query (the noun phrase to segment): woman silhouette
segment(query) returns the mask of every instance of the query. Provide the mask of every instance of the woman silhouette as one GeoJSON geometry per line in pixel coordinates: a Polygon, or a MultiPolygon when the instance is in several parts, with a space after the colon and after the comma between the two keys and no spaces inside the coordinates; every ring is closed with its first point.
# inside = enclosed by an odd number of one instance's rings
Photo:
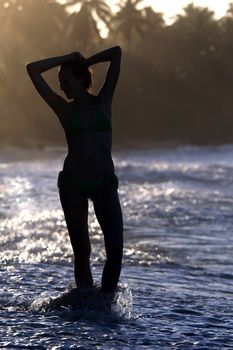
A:
{"type": "Polygon", "coordinates": [[[119,45],[100,52],[86,59],[80,52],[74,52],[67,55],[49,58],[27,64],[27,71],[35,87],[41,96],[53,110],[59,119],[65,132],[68,148],[68,154],[64,162],[63,170],[59,172],[58,181],[59,194],[74,255],[74,263],[75,279],[77,287],[87,287],[94,285],[90,265],[90,258],[91,248],[88,229],[88,197],[92,200],[96,216],[103,233],[107,258],[105,264],[101,281],[101,292],[114,292],[117,286],[121,272],[123,245],[123,220],[121,207],[118,195],[118,178],[115,172],[114,165],[111,154],[112,140],[111,115],[111,103],[120,72],[121,50],[119,45]],[[88,91],[92,83],[92,72],[89,66],[106,61],[110,61],[105,81],[97,95],[93,95],[88,91]],[[58,76],[61,90],[63,90],[70,102],[68,102],[53,91],[42,77],[41,73],[60,65],[58,76]]]}

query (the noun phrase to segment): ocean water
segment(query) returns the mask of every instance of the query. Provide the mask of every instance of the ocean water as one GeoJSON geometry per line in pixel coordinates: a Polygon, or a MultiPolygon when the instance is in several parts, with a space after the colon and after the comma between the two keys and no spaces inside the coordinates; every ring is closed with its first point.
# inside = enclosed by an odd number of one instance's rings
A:
{"type": "Polygon", "coordinates": [[[66,149],[52,147],[37,151],[10,148],[0,150],[0,322],[0,349],[99,349],[103,350],[140,349],[233,349],[233,145],[214,147],[177,146],[173,148],[133,149],[113,151],[116,172],[120,182],[118,190],[124,218],[124,255],[122,272],[118,291],[109,308],[105,308],[106,303],[99,298],[98,290],[105,257],[102,232],[94,214],[93,203],[89,201],[89,228],[92,245],[91,263],[96,289],[79,295],[76,309],[68,303],[59,308],[47,307],[53,301],[68,295],[74,290],[73,257],[57,189],[57,177],[66,155],[66,149]]]}

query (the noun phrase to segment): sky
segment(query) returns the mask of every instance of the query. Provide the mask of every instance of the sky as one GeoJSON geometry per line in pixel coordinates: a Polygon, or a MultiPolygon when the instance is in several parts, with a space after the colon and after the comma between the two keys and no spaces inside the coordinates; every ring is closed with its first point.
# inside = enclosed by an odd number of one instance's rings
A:
{"type": "MultiPolygon", "coordinates": [[[[150,6],[157,12],[162,12],[164,15],[164,19],[167,24],[171,24],[175,20],[175,16],[180,13],[182,13],[182,9],[189,3],[193,2],[195,6],[207,7],[215,12],[215,17],[218,18],[223,17],[226,13],[230,2],[233,2],[233,0],[145,0],[140,3],[137,8],[140,9],[146,6],[150,6]]],[[[106,2],[111,8],[113,12],[117,12],[118,8],[116,4],[122,0],[106,0],[106,2]]],[[[104,24],[99,21],[98,25],[100,32],[100,34],[103,38],[107,36],[108,31],[104,24]]],[[[81,7],[79,5],[72,8],[72,10],[78,11],[81,7]]],[[[66,0],[56,0],[62,3],[66,2],[66,0]]]]}
{"type": "MultiPolygon", "coordinates": [[[[190,1],[184,0],[143,0],[138,8],[140,8],[147,6],[151,6],[155,11],[164,13],[164,18],[167,23],[172,22],[172,17],[179,13],[182,13],[182,8],[186,6],[187,4],[192,2],[198,6],[208,7],[215,12],[215,16],[218,18],[224,16],[228,7],[228,6],[231,1],[227,0],[188,0],[190,1]]],[[[113,11],[118,9],[115,7],[115,4],[120,1],[112,0],[105,1],[110,5],[113,11]]]]}

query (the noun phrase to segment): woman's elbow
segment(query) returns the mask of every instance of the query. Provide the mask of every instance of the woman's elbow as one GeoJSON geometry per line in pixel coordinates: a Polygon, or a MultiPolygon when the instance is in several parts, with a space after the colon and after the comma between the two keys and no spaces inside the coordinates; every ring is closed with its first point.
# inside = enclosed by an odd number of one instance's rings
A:
{"type": "Polygon", "coordinates": [[[122,54],[122,51],[120,46],[118,45],[117,44],[114,48],[117,54],[120,55],[122,54]]]}
{"type": "Polygon", "coordinates": [[[30,76],[34,73],[37,73],[37,70],[35,65],[33,61],[32,63],[30,63],[26,64],[26,69],[28,73],[30,76]]]}
{"type": "Polygon", "coordinates": [[[32,63],[28,63],[27,65],[26,63],[26,69],[29,75],[32,71],[32,63]]]}

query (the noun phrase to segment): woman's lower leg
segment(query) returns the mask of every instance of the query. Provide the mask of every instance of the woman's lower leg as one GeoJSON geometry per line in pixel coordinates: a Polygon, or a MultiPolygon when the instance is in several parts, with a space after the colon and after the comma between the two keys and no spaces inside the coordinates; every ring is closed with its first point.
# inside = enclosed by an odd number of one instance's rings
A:
{"type": "Polygon", "coordinates": [[[121,271],[122,263],[122,247],[119,247],[118,251],[112,252],[107,254],[107,258],[103,271],[101,283],[101,290],[104,292],[108,292],[110,293],[115,291],[118,283],[121,271]]]}
{"type": "Polygon", "coordinates": [[[90,264],[90,257],[91,249],[92,248],[83,246],[78,252],[75,252],[74,261],[74,267],[75,279],[77,287],[82,286],[93,286],[93,281],[90,264]]]}
{"type": "Polygon", "coordinates": [[[61,186],[59,188],[60,199],[64,213],[68,231],[69,233],[70,239],[74,254],[74,271],[75,279],[77,286],[86,285],[93,285],[93,282],[90,265],[90,260],[91,248],[88,229],[88,201],[86,197],[81,194],[78,190],[68,187],[68,188],[61,186]]]}
{"type": "Polygon", "coordinates": [[[101,283],[101,290],[104,292],[112,292],[116,289],[119,279],[121,271],[122,264],[123,248],[123,219],[121,207],[117,191],[110,187],[104,190],[99,196],[95,196],[94,201],[94,207],[97,218],[103,232],[104,236],[105,246],[107,259],[104,266],[101,283]]]}

